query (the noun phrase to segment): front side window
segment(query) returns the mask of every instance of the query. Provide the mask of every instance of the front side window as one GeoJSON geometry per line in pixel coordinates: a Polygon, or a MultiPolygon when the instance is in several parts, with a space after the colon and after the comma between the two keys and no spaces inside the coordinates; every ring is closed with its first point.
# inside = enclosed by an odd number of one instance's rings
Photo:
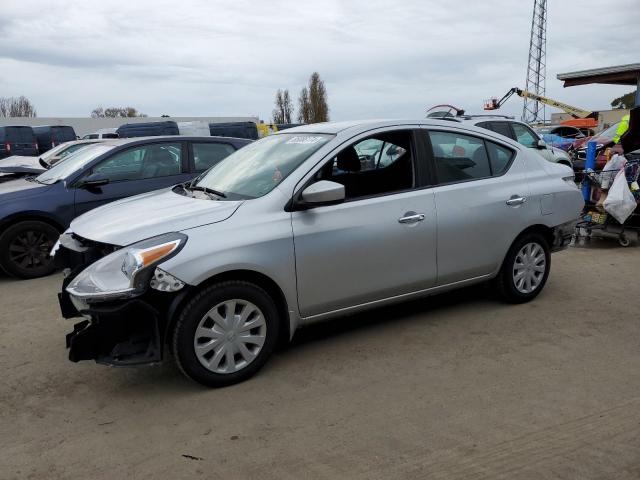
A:
{"type": "Polygon", "coordinates": [[[226,143],[193,143],[192,146],[195,170],[197,172],[201,172],[210,168],[234,152],[235,152],[235,148],[231,145],[226,143]]]}
{"type": "Polygon", "coordinates": [[[432,146],[437,178],[439,184],[463,181],[491,177],[491,170],[487,153],[483,139],[453,132],[431,131],[429,134],[432,146]]]}
{"type": "Polygon", "coordinates": [[[345,199],[351,199],[376,195],[381,195],[411,189],[414,184],[414,164],[411,145],[412,135],[410,131],[398,131],[381,134],[359,141],[345,148],[329,161],[324,166],[315,176],[315,180],[327,180],[339,183],[345,186],[345,199]]]}
{"type": "Polygon", "coordinates": [[[538,142],[538,138],[529,128],[524,125],[517,123],[513,123],[512,127],[516,136],[517,141],[522,145],[529,148],[533,148],[537,147],[538,142]]]}
{"type": "Polygon", "coordinates": [[[246,146],[230,155],[218,163],[195,181],[194,186],[213,190],[222,193],[230,199],[248,199],[261,197],[272,190],[314,153],[333,138],[333,135],[304,133],[292,134],[283,133],[265,137],[246,146]]]}
{"type": "Polygon", "coordinates": [[[182,147],[180,143],[168,143],[166,144],[155,144],[129,149],[123,152],[119,153],[104,161],[94,168],[92,173],[98,173],[105,176],[112,182],[116,181],[144,179],[162,177],[181,174],[182,147]]]}

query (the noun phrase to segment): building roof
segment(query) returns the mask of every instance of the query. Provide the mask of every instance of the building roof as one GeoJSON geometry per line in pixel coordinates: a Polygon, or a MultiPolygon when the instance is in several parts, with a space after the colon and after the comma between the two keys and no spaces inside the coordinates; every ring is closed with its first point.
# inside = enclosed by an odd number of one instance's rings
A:
{"type": "Polygon", "coordinates": [[[628,85],[637,85],[640,78],[640,63],[607,67],[560,74],[557,75],[558,80],[564,81],[564,87],[597,83],[605,84],[628,85]]]}

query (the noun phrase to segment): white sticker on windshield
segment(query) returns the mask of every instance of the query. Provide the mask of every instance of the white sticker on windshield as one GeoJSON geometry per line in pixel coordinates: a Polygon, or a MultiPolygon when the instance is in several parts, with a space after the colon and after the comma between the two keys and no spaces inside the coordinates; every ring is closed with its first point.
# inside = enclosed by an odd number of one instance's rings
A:
{"type": "Polygon", "coordinates": [[[304,144],[308,145],[310,144],[314,144],[322,140],[323,137],[317,136],[295,136],[290,139],[286,142],[284,143],[289,144],[304,144]]]}

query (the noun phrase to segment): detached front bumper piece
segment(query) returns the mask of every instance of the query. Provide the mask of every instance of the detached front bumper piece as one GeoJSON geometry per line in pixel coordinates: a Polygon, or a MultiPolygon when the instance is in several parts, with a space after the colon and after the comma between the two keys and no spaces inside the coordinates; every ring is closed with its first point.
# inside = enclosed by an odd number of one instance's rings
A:
{"type": "MultiPolygon", "coordinates": [[[[69,350],[69,359],[74,362],[85,360],[94,360],[98,363],[114,366],[122,366],[157,363],[162,360],[162,338],[160,334],[160,315],[155,309],[142,300],[134,299],[113,307],[103,306],[96,308],[91,308],[81,313],[90,316],[90,320],[84,320],[74,325],[73,331],[66,336],[66,345],[69,350]]],[[[70,302],[66,295],[60,294],[60,309],[64,312],[70,302]]]]}

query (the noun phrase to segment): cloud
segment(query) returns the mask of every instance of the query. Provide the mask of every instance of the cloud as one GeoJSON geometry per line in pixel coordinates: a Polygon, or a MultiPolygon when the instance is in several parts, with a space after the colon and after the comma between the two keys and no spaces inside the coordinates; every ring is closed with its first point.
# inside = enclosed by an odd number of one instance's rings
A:
{"type": "MultiPolygon", "coordinates": [[[[453,103],[473,112],[480,111],[483,99],[501,95],[513,86],[524,86],[532,3],[501,0],[447,2],[443,0],[407,0],[393,3],[377,0],[306,2],[275,0],[269,2],[182,0],[87,2],[76,0],[49,2],[33,0],[4,0],[2,7],[0,62],[2,95],[25,95],[32,99],[42,116],[87,115],[97,105],[131,105],[150,115],[235,115],[256,114],[268,119],[272,109],[275,90],[288,87],[295,98],[311,72],[317,70],[325,80],[333,119],[376,117],[422,117],[427,107],[439,103],[453,103]]],[[[573,2],[549,1],[547,95],[593,110],[607,108],[611,99],[628,91],[629,87],[591,86],[563,89],[555,74],[560,72],[635,62],[634,53],[640,49],[640,39],[633,34],[640,9],[637,0],[619,0],[613,9],[593,0],[583,0],[578,9],[573,2]]],[[[504,108],[505,113],[519,115],[523,104],[514,98],[504,108]]]]}

